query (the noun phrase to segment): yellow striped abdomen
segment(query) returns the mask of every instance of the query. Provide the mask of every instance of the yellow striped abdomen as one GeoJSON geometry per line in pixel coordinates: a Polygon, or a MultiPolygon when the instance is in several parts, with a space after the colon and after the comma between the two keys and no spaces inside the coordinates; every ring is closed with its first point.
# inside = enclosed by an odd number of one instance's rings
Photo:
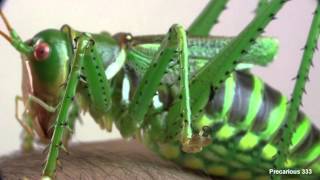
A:
{"type": "MultiPolygon", "coordinates": [[[[287,98],[283,96],[277,91],[264,83],[257,77],[247,73],[241,72],[237,72],[228,78],[224,84],[209,101],[202,117],[193,121],[193,128],[200,131],[203,126],[209,127],[212,140],[212,144],[206,147],[199,153],[188,153],[182,152],[178,142],[166,143],[159,143],[149,134],[153,128],[146,130],[146,144],[163,157],[174,161],[189,168],[202,170],[211,175],[234,177],[245,179],[269,177],[269,169],[273,169],[273,162],[277,153],[277,145],[281,139],[283,125],[286,120],[287,106],[287,98]]],[[[286,166],[291,169],[312,168],[314,176],[320,176],[320,165],[319,161],[320,153],[320,135],[319,131],[304,114],[300,112],[298,118],[296,128],[291,139],[290,154],[286,166]]]]}

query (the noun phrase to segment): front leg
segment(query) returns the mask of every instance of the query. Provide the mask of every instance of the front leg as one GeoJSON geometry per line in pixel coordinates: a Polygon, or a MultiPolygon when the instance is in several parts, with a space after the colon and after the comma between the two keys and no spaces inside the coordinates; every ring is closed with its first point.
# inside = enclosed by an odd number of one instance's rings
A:
{"type": "Polygon", "coordinates": [[[84,34],[79,37],[77,44],[77,49],[72,62],[71,72],[70,73],[67,80],[65,93],[63,96],[62,102],[58,110],[58,114],[55,123],[54,127],[54,131],[51,142],[49,146],[49,150],[46,163],[43,172],[43,177],[51,179],[55,172],[58,158],[59,150],[62,146],[62,142],[64,130],[67,126],[67,119],[69,108],[73,102],[73,99],[75,95],[77,86],[79,81],[81,67],[84,60],[84,56],[88,51],[91,45],[90,38],[84,34]]]}
{"type": "Polygon", "coordinates": [[[49,112],[55,112],[56,108],[49,105],[40,99],[32,95],[28,95],[28,97],[25,104],[25,109],[23,112],[21,117],[19,117],[19,101],[23,102],[24,104],[23,97],[19,96],[15,96],[15,117],[16,119],[23,128],[22,137],[22,148],[23,152],[29,152],[33,151],[34,133],[35,128],[33,123],[34,119],[31,106],[32,103],[36,103],[49,112]]]}

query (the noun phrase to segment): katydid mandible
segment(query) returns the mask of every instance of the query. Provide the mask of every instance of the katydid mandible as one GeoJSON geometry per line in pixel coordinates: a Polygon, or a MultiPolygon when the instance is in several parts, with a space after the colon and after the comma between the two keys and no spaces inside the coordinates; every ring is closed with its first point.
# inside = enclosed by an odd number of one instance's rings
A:
{"type": "Polygon", "coordinates": [[[320,132],[303,113],[298,110],[319,33],[320,17],[319,4],[315,13],[301,65],[296,80],[296,86],[290,101],[280,93],[249,72],[252,65],[265,66],[269,64],[277,53],[278,43],[274,38],[260,36],[266,26],[287,1],[281,0],[262,1],[256,11],[256,16],[246,28],[236,37],[222,37],[210,36],[209,33],[228,1],[224,0],[210,2],[188,29],[176,24],[171,26],[166,35],[157,35],[135,36],[129,33],[117,33],[113,35],[105,32],[98,34],[78,31],[65,24],[60,30],[50,29],[42,31],[27,41],[23,41],[12,27],[2,12],[1,16],[9,32],[0,31],[0,35],[6,39],[22,55],[23,73],[23,95],[17,97],[16,101],[23,101],[25,108],[21,117],[17,114],[18,121],[24,129],[23,146],[25,151],[32,150],[35,137],[48,146],[48,154],[42,174],[44,178],[54,178],[60,149],[67,151],[67,145],[80,112],[88,112],[101,128],[111,131],[113,124],[118,128],[124,138],[136,138],[161,156],[189,168],[203,171],[211,175],[241,179],[269,178],[268,170],[274,168],[288,168],[292,169],[307,168],[313,171],[306,177],[315,178],[320,175],[320,132]],[[124,82],[129,84],[129,92],[123,89],[124,82]]]}

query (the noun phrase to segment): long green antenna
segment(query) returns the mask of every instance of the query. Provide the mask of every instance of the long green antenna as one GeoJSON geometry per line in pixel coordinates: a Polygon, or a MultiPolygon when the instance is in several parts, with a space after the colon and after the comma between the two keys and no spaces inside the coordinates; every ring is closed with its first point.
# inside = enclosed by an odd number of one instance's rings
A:
{"type": "Polygon", "coordinates": [[[0,0],[0,19],[2,19],[4,23],[6,28],[10,34],[9,35],[5,33],[6,32],[0,30],[0,36],[4,37],[15,49],[22,53],[27,55],[32,53],[33,52],[33,48],[28,45],[29,44],[24,43],[20,37],[14,29],[13,29],[8,20],[2,11],[1,7],[2,3],[0,0]]]}
{"type": "MultiPolygon", "coordinates": [[[[5,25],[5,26],[10,33],[12,30],[12,28],[7,19],[3,13],[1,9],[1,5],[2,3],[0,0],[0,17],[3,21],[5,25]]],[[[0,36],[2,36],[10,43],[12,43],[12,39],[11,39],[10,35],[8,35],[3,31],[0,30],[0,36]]]]}

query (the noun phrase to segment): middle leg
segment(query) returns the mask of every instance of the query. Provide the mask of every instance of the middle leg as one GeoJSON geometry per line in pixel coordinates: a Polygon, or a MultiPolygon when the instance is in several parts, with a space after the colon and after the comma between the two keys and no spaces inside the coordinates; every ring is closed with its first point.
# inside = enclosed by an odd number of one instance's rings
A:
{"type": "Polygon", "coordinates": [[[179,63],[179,93],[178,98],[182,102],[176,111],[179,111],[180,117],[173,120],[173,124],[177,124],[182,128],[174,132],[175,136],[170,139],[166,139],[167,135],[160,138],[166,141],[175,139],[179,139],[182,144],[188,144],[193,135],[193,132],[191,128],[191,118],[189,84],[189,64],[188,57],[187,38],[186,33],[182,26],[177,25],[173,25],[163,40],[160,47],[151,64],[145,73],[135,93],[127,111],[125,113],[120,119],[118,126],[122,135],[125,137],[129,137],[133,135],[143,127],[141,126],[148,124],[145,119],[146,114],[151,110],[149,108],[152,103],[152,99],[158,90],[162,79],[168,70],[168,69],[172,63],[179,63]]]}

